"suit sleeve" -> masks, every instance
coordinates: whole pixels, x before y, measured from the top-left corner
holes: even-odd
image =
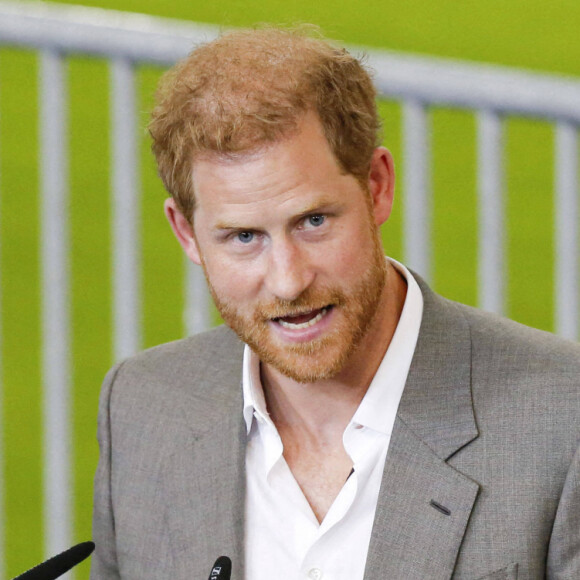
[[[110,401],[114,381],[121,365],[117,365],[111,369],[104,380],[99,403],[98,426],[98,437],[100,456],[95,478],[93,518],[93,540],[96,546],[91,561],[90,580],[120,580],[120,575],[117,560],[114,516],[111,493],[111,465],[112,451],[110,413]]]
[[[580,578],[580,446],[576,451],[565,481],[554,523],[549,548],[547,562],[547,580],[576,580]]]

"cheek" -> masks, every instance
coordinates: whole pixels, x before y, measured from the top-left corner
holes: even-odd
[[[258,277],[249,268],[229,260],[217,259],[213,256],[204,261],[204,268],[209,282],[214,292],[220,299],[243,306],[246,302],[250,301],[256,297],[259,287]]]
[[[374,244],[369,227],[365,224],[361,224],[351,228],[347,235],[346,231],[327,251],[323,252],[320,258],[326,270],[333,273],[337,276],[342,276],[349,279],[358,276],[368,265],[368,258],[374,251]]]

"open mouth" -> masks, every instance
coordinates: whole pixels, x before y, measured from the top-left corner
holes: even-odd
[[[332,307],[331,305],[319,309],[313,310],[308,312],[290,316],[275,318],[274,321],[278,323],[283,327],[292,330],[296,330],[308,328],[316,324],[329,312]]]

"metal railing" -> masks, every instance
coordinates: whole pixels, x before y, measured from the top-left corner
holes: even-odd
[[[0,2],[0,45],[38,49],[41,54],[40,125],[41,129],[43,346],[45,535],[47,556],[70,545],[72,520],[70,500],[71,463],[70,440],[70,402],[71,376],[69,314],[68,153],[66,146],[67,120],[67,86],[62,64],[68,55],[87,54],[104,58],[110,62],[112,115],[112,165],[114,350],[117,358],[124,358],[141,347],[139,204],[135,67],[144,63],[168,66],[188,53],[195,44],[215,37],[217,28],[139,15],[44,3]],[[580,120],[580,81],[495,67],[400,55],[389,51],[365,50],[381,96],[402,101],[405,176],[404,245],[406,263],[429,279],[431,272],[431,222],[429,108],[439,104],[477,111],[479,227],[479,305],[485,309],[503,313],[505,301],[504,226],[503,117],[509,114],[550,120],[556,125],[555,160],[556,221],[555,232],[556,274],[555,278],[556,332],[571,339],[578,337],[578,153],[577,130]],[[209,303],[205,283],[199,270],[189,266],[186,306],[189,333],[209,327],[208,309],[194,306]]]
[[[573,339],[578,337],[579,311],[578,220],[578,129],[580,123],[580,81],[483,65],[461,63],[432,58],[425,59],[382,52],[369,51],[369,64],[377,71],[376,82],[381,95],[401,99],[404,104],[404,158],[406,183],[405,194],[405,254],[407,263],[429,279],[431,270],[429,148],[429,107],[443,105],[477,111],[479,230],[478,257],[479,307],[501,314],[505,311],[504,176],[503,116],[514,115],[548,120],[556,123],[555,169],[556,212],[555,231],[555,259],[556,263],[555,292],[556,298],[555,327],[558,334]]]

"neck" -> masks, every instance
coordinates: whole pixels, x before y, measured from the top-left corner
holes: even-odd
[[[267,365],[261,365],[261,378],[269,414],[279,431],[324,443],[343,433],[367,391],[391,341],[397,326],[404,304],[407,286],[402,276],[389,263],[387,273],[387,280],[377,311],[369,329],[341,372],[333,378],[312,383],[299,383],[283,375],[275,369]]]

